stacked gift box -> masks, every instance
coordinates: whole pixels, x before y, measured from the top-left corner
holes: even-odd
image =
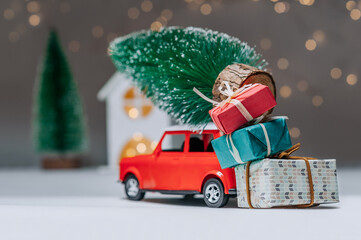
[[[213,121],[224,135],[212,141],[213,146],[222,169],[227,168],[234,168],[236,176],[238,206],[242,208],[300,207],[308,207],[320,204],[339,202],[336,167],[336,160],[332,159],[323,160],[304,157],[298,157],[290,156],[292,152],[298,149],[300,145],[292,146],[285,117],[268,117],[267,115],[272,108],[276,106],[276,102],[272,93],[267,86],[260,84],[247,85],[235,91],[231,89],[228,83],[224,82],[219,88],[220,92],[229,98],[215,105],[210,112]]]

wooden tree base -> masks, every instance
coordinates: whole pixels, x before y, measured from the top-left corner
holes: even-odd
[[[42,160],[42,168],[47,169],[72,169],[79,168],[82,166],[82,162],[79,158],[61,157],[47,157]]]
[[[218,76],[214,84],[212,92],[213,96],[213,100],[219,102],[228,98],[219,92],[219,87],[223,81],[228,81],[231,88],[235,91],[244,85],[254,83],[259,83],[268,86],[275,97],[276,97],[276,89],[274,81],[270,74],[257,68],[248,65],[242,64],[233,64],[226,67]]]

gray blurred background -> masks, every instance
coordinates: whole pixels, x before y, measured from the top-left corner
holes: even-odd
[[[40,0],[33,1],[15,0],[1,0],[0,5],[0,84],[0,166],[38,166],[40,158],[32,148],[31,127],[33,88],[37,73],[37,68],[44,51],[49,28],[56,27],[80,90],[87,116],[90,145],[86,160],[86,165],[101,165],[106,163],[106,146],[105,103],[97,101],[96,94],[114,72],[115,68],[107,55],[107,47],[110,40],[134,31],[162,25],[167,26],[196,26],[221,31],[237,37],[253,46],[267,59],[278,88],[278,105],[274,114],[290,116],[288,124],[294,143],[301,142],[303,147],[299,154],[325,158],[337,158],[339,165],[356,165],[360,163],[357,153],[361,145],[361,129],[358,125],[361,121],[360,103],[361,99],[359,78],[361,54],[360,8],[361,4],[357,1],[331,1],[311,0],[291,1],[261,0],[257,1],[207,0],[166,1],[154,0],[90,0],[86,1]]]

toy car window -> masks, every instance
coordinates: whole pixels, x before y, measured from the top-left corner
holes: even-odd
[[[214,151],[212,146],[211,144],[211,140],[213,140],[213,134],[191,134],[190,137],[189,148],[189,152],[212,152]]]
[[[185,134],[166,134],[162,142],[162,146],[161,147],[162,151],[173,152],[183,152],[184,150]]]

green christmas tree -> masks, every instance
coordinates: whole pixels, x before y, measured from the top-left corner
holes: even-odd
[[[212,108],[212,104],[203,100],[192,90],[194,86],[208,97],[212,99],[212,88],[219,73],[227,66],[234,63],[241,63],[263,69],[267,64],[255,50],[240,40],[223,33],[197,28],[190,27],[186,28],[169,27],[163,29],[159,32],[149,30],[137,32],[115,40],[110,44],[109,53],[115,65],[120,72],[125,72],[132,78],[134,82],[154,104],[165,111],[180,123],[201,126],[211,121],[208,111]]]
[[[62,49],[61,44],[55,31],[51,31],[49,36],[46,49],[44,60],[38,81],[36,86],[34,129],[36,148],[40,153],[61,155],[68,154],[80,153],[84,151],[86,146],[85,127],[83,116],[82,104],[78,93],[77,86],[73,79],[72,74],[65,55]]]

